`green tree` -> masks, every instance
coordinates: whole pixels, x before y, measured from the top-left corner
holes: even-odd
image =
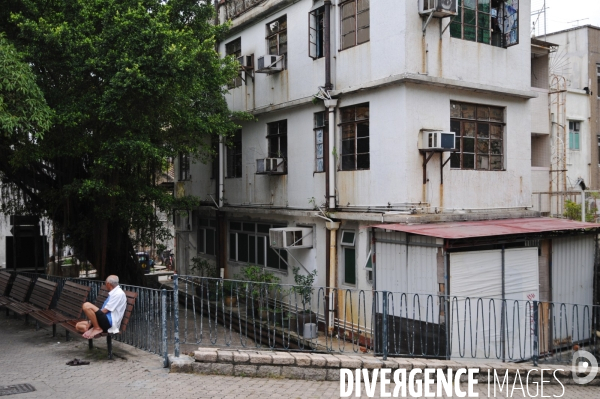
[[[237,63],[231,58],[220,59],[214,46],[227,27],[213,25],[214,9],[210,3],[190,0],[55,0],[40,2],[29,0],[8,0],[0,13],[0,26],[35,76],[35,81],[52,112],[50,124],[45,124],[43,118],[32,111],[29,125],[22,121],[9,131],[19,130],[25,134],[0,136],[2,192],[2,211],[13,213],[25,212],[49,216],[54,222],[58,234],[65,236],[81,257],[91,261],[103,277],[109,274],[117,274],[126,282],[141,283],[130,231],[141,232],[137,239],[146,244],[153,231],[159,238],[168,234],[156,217],[156,210],[187,209],[198,201],[192,197],[176,198],[156,185],[156,176],[164,167],[165,159],[185,152],[203,161],[215,155],[210,142],[217,136],[227,136],[236,129],[235,119],[244,115],[231,115],[223,96],[226,85],[237,74]],[[2,69],[1,83],[7,78]],[[46,128],[46,134],[34,136]]]

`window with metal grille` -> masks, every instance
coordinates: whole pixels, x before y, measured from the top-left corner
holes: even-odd
[[[348,107],[340,108],[342,137],[341,166],[341,170],[364,170],[370,168],[370,163],[369,122],[369,104],[365,103]]]
[[[188,180],[190,177],[190,165],[189,158],[188,154],[184,154],[182,152],[179,156],[179,179],[177,180],[181,181]]]
[[[287,66],[287,48],[288,50],[287,41],[287,16],[285,15],[271,22],[266,25],[267,29],[267,33],[268,55],[277,55],[284,56],[283,62],[284,68]]]
[[[580,148],[580,122],[576,121],[569,121],[569,149],[572,150],[579,150]]]
[[[197,245],[197,253],[200,254],[210,255],[212,256],[216,255],[216,219],[212,218],[204,217],[200,217],[198,220]]]
[[[341,236],[341,241],[344,270],[343,271],[343,280],[344,284],[352,285],[356,285],[356,259],[355,238],[356,234],[355,231],[347,230],[343,230]]]
[[[231,178],[237,178],[242,177],[242,130],[237,130],[231,139],[231,141],[227,148],[227,173],[226,177]]]
[[[323,6],[314,10],[309,13],[309,56],[314,59],[322,58],[324,55],[324,13],[325,7]]]
[[[270,158],[282,158],[287,159],[287,120],[283,120],[274,122],[267,123],[267,129],[268,151]]]
[[[241,56],[241,37],[230,42],[225,45],[226,53],[227,56],[232,56],[236,59]],[[229,89],[233,88],[238,87],[242,85],[242,79],[240,75],[233,79],[231,83],[228,86]]]
[[[341,48],[342,50],[370,41],[370,0],[352,0],[344,2],[340,5],[341,9]]]
[[[269,229],[276,228],[286,227],[285,225],[268,223],[254,223],[231,221],[229,224],[229,259],[233,261],[264,266],[271,268],[282,270],[287,270],[287,252],[283,250],[272,249],[269,244]]]
[[[518,44],[519,40],[519,29],[518,25],[519,9],[519,0],[458,0],[457,9],[457,15],[452,17],[450,27],[450,33],[451,37],[487,44],[499,47],[507,47]]]
[[[324,139],[326,134],[328,134],[328,120],[326,112],[320,112],[314,114],[314,122],[315,144],[315,172],[324,172]]]
[[[504,109],[500,107],[454,102],[450,102],[451,116],[451,131],[455,133],[455,146],[458,151],[452,154],[450,162],[451,168],[461,169],[492,170],[498,171],[504,169]]]

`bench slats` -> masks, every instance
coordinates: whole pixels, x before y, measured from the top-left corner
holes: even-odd
[[[82,311],[82,306],[86,299],[92,287],[85,286],[68,281],[67,281],[64,286],[61,294],[58,300],[56,308],[40,311],[32,312],[31,316],[35,319],[43,324],[50,325],[55,325],[68,320],[80,318]]]
[[[5,271],[1,271],[3,272],[0,272],[0,297],[8,295],[8,292],[10,284],[12,277],[11,273]]]
[[[24,315],[37,311],[46,310],[50,307],[53,297],[58,285],[57,283],[46,280],[47,279],[38,278],[28,301],[26,302],[12,302],[7,305],[7,308],[17,314]]]
[[[25,302],[28,293],[32,283],[32,279],[25,277],[21,275],[17,275],[13,284],[9,297],[11,301],[21,302]]]

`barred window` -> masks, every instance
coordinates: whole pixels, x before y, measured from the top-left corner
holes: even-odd
[[[287,252],[284,250],[274,250],[269,245],[269,229],[274,228],[286,227],[287,225],[266,223],[252,223],[231,221],[229,224],[229,259],[233,261],[264,266],[271,268],[282,270],[287,270]]]
[[[452,154],[450,162],[451,168],[461,169],[492,170],[504,170],[504,109],[500,107],[455,102],[451,102],[450,106],[451,112],[451,130],[456,136],[456,147],[458,151]]]
[[[242,177],[242,130],[237,130],[231,139],[231,143],[227,148],[227,178],[237,178]]]
[[[370,154],[369,131],[369,103],[341,108],[342,149],[341,154],[342,159],[341,170],[361,170],[370,168]]]
[[[370,41],[370,0],[350,0],[341,4],[341,48],[342,50]]]
[[[279,121],[273,122],[267,124],[267,131],[268,149],[269,157],[274,158],[282,158],[287,159],[287,120],[283,120]]]
[[[284,56],[284,68],[287,64],[287,56],[287,16],[285,15],[276,20],[271,22],[267,24],[267,29],[268,55],[277,55]]]
[[[200,217],[198,220],[197,250],[198,254],[212,255],[212,256],[216,255],[216,219],[210,218]]]
[[[518,31],[519,0],[457,0],[457,14],[451,18],[450,33],[451,37],[487,44],[499,47],[507,47],[518,44]]]
[[[181,153],[179,156],[179,181],[184,181],[189,179],[190,177],[190,168],[189,155],[187,154]]]
[[[324,138],[327,133],[328,135],[328,123],[327,112],[319,112],[314,114],[314,122],[315,144],[315,172],[324,172]]]
[[[236,59],[241,56],[241,37],[230,42],[225,45],[226,51],[226,55],[235,57]],[[229,83],[228,88],[233,88],[238,87],[242,85],[242,79],[240,75],[239,75]]]

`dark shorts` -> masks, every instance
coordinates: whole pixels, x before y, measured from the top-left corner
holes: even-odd
[[[100,310],[99,310],[95,312],[97,319],[100,328],[102,328],[103,332],[107,332],[108,329],[111,328],[111,324],[107,317],[107,315]]]

